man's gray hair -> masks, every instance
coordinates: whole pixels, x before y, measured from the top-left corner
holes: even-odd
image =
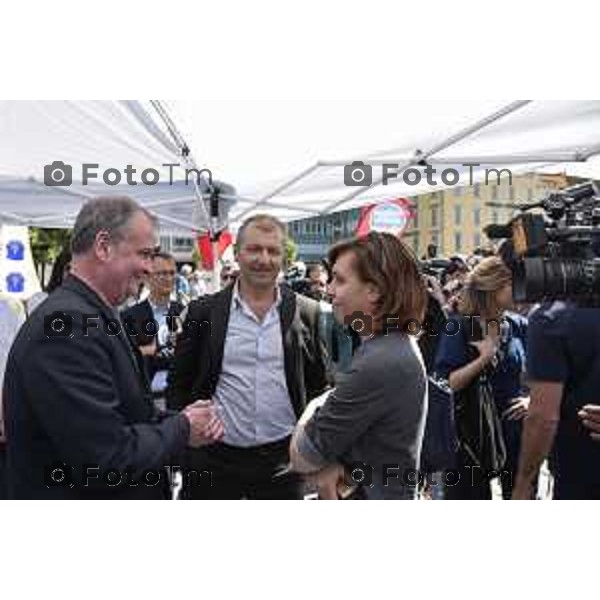
[[[87,252],[93,247],[97,234],[101,231],[107,232],[111,239],[117,242],[124,239],[129,223],[133,216],[138,213],[143,213],[156,225],[158,220],[131,198],[126,196],[115,196],[113,197],[98,197],[89,201],[83,206],[78,215],[72,232],[71,249],[73,255],[79,255]]]
[[[255,226],[264,231],[268,231],[279,230],[282,235],[284,246],[287,238],[287,227],[282,221],[268,214],[256,214],[244,221],[238,231],[236,242],[236,249],[239,250],[243,241],[244,235],[248,227]]]

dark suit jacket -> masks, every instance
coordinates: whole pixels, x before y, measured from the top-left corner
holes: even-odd
[[[180,409],[198,399],[213,397],[221,371],[232,297],[233,286],[229,286],[216,294],[198,299],[189,304],[183,332],[176,343],[174,370],[171,374],[169,390],[167,398],[170,407]],[[309,400],[324,392],[330,384],[330,376],[325,348],[319,332],[319,320],[320,310],[317,302],[296,294],[285,284],[281,288],[282,299],[280,312],[286,382],[294,410],[299,418]]]
[[[189,426],[184,415],[158,416],[149,397],[148,388],[141,363],[125,334],[109,335],[105,329],[116,314],[81,280],[70,276],[32,315],[21,329],[10,352],[5,376],[3,396],[7,444],[7,477],[10,497],[18,498],[164,498],[164,481],[155,485],[125,485],[128,479],[135,483],[145,469],[157,470],[171,463],[185,448],[189,434]],[[67,484],[71,472],[73,486],[46,487],[50,466],[57,461],[67,463]],[[66,336],[48,337],[49,328],[56,312],[65,312]],[[117,469],[122,475],[122,485],[112,487],[103,481],[107,469]],[[99,466],[98,477],[84,486],[83,472],[85,464]],[[125,475],[128,467],[135,470],[130,477]],[[90,326],[86,333],[86,315]]]
[[[150,301],[147,299],[128,308],[122,312],[122,319],[125,325],[131,325],[125,328],[133,343],[138,347],[151,344],[156,337],[156,333],[151,336],[145,328],[147,323],[155,320],[155,316]],[[158,371],[170,369],[173,361],[159,354],[152,356],[143,356],[146,373],[149,381],[152,382],[154,376]],[[183,303],[171,301],[169,304],[167,312],[167,323],[175,330],[175,323],[170,320],[180,315],[184,308]]]

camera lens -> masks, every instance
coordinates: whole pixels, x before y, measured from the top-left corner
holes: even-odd
[[[515,301],[538,302],[549,298],[560,300],[574,298],[584,298],[596,295],[600,292],[600,271],[599,264],[595,261],[555,258],[551,259],[537,257],[524,259],[521,271],[513,279]]]

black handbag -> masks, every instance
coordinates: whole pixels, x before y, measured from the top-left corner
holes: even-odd
[[[429,473],[434,473],[456,467],[456,456],[459,445],[456,433],[455,418],[454,395],[447,382],[434,376],[428,376],[428,407],[425,430],[421,454],[421,462],[422,470]]]
[[[477,466],[486,471],[499,471],[504,467],[506,460],[506,450],[500,417],[497,410],[490,378],[493,373],[493,367],[488,365],[466,388],[454,393],[455,421],[458,440],[461,447],[471,466]],[[469,340],[465,333],[467,324],[463,323],[461,327],[468,348],[467,353],[470,362],[478,357],[478,350],[469,344]],[[474,335],[481,340],[481,329],[479,324],[474,320]]]

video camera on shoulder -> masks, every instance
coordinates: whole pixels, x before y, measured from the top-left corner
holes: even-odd
[[[513,294],[516,302],[531,303],[543,301],[568,300],[584,306],[600,306],[600,191],[595,183],[588,182],[549,195],[538,202],[517,206],[521,213],[505,225],[491,225],[485,228],[486,235],[493,239],[507,239],[501,249],[501,256],[513,272]],[[538,213],[529,213],[534,209],[543,209]]]

